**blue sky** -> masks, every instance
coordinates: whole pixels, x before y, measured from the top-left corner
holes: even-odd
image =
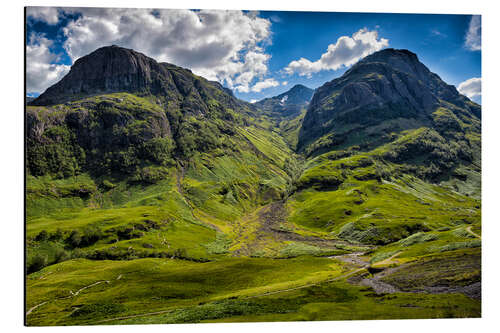
[[[212,80],[217,80],[233,90],[237,97],[250,101],[280,94],[298,83],[315,88],[341,75],[354,63],[364,56],[387,47],[408,49],[418,55],[421,61],[448,83],[457,86],[459,90],[477,102],[481,102],[481,17],[468,15],[387,14],[315,12],[262,12],[169,10],[29,7],[27,11],[27,86],[29,94],[37,95],[64,76],[76,59],[102,46],[114,44],[135,49],[160,61],[165,61],[190,68],[196,73]]]

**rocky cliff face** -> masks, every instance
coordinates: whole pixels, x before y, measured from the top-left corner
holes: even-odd
[[[325,84],[316,90],[304,119],[299,137],[298,149],[303,150],[322,137],[328,136],[329,146],[334,147],[350,141],[355,141],[354,137],[364,137],[363,142],[376,141],[376,137],[388,132],[435,125],[434,112],[441,107],[469,116],[480,118],[481,108],[466,97],[459,94],[453,86],[447,84],[420,62],[415,54],[406,50],[385,49],[366,57],[355,65],[341,77]],[[378,130],[372,130],[378,126]]]

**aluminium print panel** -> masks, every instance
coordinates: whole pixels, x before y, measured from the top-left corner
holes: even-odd
[[[178,323],[451,318],[481,317],[481,16],[453,15],[267,11],[26,7],[26,150],[25,173],[26,326],[158,324]]]

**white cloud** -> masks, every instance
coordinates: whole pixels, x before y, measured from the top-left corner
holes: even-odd
[[[262,47],[269,43],[271,21],[259,17],[254,13],[244,13],[240,11],[203,10],[199,11],[162,9],[158,10],[140,9],[65,8],[64,11],[81,13],[81,17],[69,23],[63,30],[67,39],[63,45],[69,55],[74,60],[95,50],[100,47],[114,44],[136,50],[163,62],[168,62],[191,69],[195,73],[211,80],[217,80],[231,88],[241,92],[249,92],[252,81],[263,77],[268,71],[267,63],[270,57]]]
[[[433,37],[437,37],[446,38],[447,36],[447,35],[436,29],[432,29],[431,31],[431,35],[435,36]]]
[[[370,31],[365,28],[353,33],[352,37],[344,36],[338,38],[336,44],[330,44],[326,52],[321,55],[320,59],[313,62],[306,58],[302,58],[293,61],[285,68],[285,72],[290,75],[297,73],[301,76],[311,76],[311,74],[324,70],[336,70],[344,66],[348,66],[352,65],[362,58],[385,47],[389,44],[387,39],[383,38],[378,39],[378,31]]]
[[[288,83],[288,81],[284,81],[283,80],[282,85],[287,85]]]
[[[265,89],[273,87],[279,86],[279,82],[272,78],[268,78],[263,81],[257,82],[251,89],[251,91],[255,92],[259,92]]]
[[[251,103],[253,104],[257,102],[259,100],[255,99],[251,99],[250,102]]]
[[[465,47],[470,50],[475,51],[481,50],[481,16],[477,15],[473,15],[469,24],[469,26],[465,39]]]
[[[50,48],[53,42],[49,40],[42,35],[38,34],[32,34],[26,48],[26,84],[27,92],[32,93],[36,92],[41,93],[48,87],[60,80],[69,70],[70,66],[58,64],[54,63],[58,61],[58,55],[51,52]]]
[[[54,7],[27,7],[26,10],[26,14],[28,18],[31,18],[37,20],[42,21],[48,24],[53,25],[58,23],[60,14],[58,8]]]
[[[462,94],[470,98],[479,97],[481,96],[481,78],[471,78],[459,84],[457,90]]]

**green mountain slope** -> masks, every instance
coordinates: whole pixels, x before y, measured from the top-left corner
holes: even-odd
[[[253,321],[469,317],[480,317],[481,145],[480,108],[428,71],[410,51],[386,49],[365,58],[340,77],[314,91],[302,86],[253,105],[236,99],[229,90],[172,64],[159,63],[138,52],[113,46],[100,49],[76,61],[69,74],[26,107],[26,166],[27,324],[32,325],[171,323],[217,321]]]
[[[266,119],[268,123],[268,128],[277,130],[292,150],[296,150],[298,140],[298,136],[307,107],[312,97],[314,90],[299,84],[295,86],[283,93],[274,97],[266,98],[253,104],[257,109],[257,117]]]
[[[393,243],[418,232],[427,232],[462,224],[480,224],[480,122],[480,107],[457,93],[453,87],[447,85],[420,63],[414,54],[407,51],[387,49],[367,57],[355,65],[340,78],[327,83],[317,90],[305,116],[300,132],[298,146],[309,158],[300,177],[295,184],[296,191],[289,201],[291,221],[312,228],[331,232],[343,239],[373,244]]]
[[[464,181],[469,177],[473,181],[478,179],[473,175],[480,172],[480,135],[481,131],[480,116],[481,110],[479,106],[457,92],[455,88],[444,83],[436,74],[432,73],[419,61],[415,54],[405,50],[386,49],[369,56],[355,65],[340,78],[327,83],[318,89],[305,116],[299,135],[298,148],[308,156],[312,156],[331,151],[335,151],[344,157],[359,152],[368,153],[387,166],[377,165],[388,174],[413,174],[420,178],[434,182],[444,181],[452,178]]]

